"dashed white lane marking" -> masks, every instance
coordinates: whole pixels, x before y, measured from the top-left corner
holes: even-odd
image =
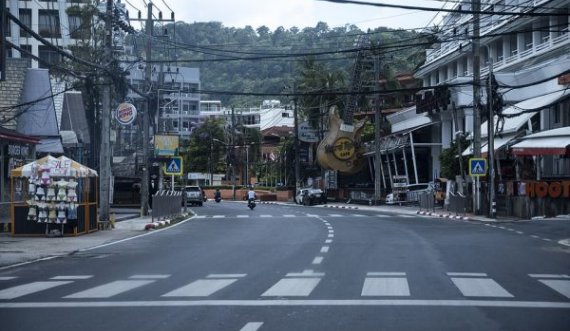
[[[530,235],[530,237],[537,239],[542,239],[537,235]]]
[[[397,217],[406,218],[414,218],[417,216],[408,215],[404,214],[401,214],[397,215]]]
[[[18,277],[6,276],[2,276],[4,277],[0,277],[0,281],[2,281],[15,279]]]
[[[542,238],[543,241],[551,242],[552,240],[548,238]]]
[[[321,264],[324,258],[325,257],[319,256],[318,256],[313,259],[312,264],[316,265]]]
[[[334,238],[334,233],[329,233],[328,236],[328,238]]]
[[[238,215],[235,217],[240,218],[249,218],[249,215]]]
[[[212,218],[225,218],[225,215],[213,215]]]
[[[513,295],[506,290],[493,280],[488,278],[460,278],[452,277],[451,280],[464,296],[469,297],[513,297]]]
[[[81,280],[88,279],[93,277],[93,275],[63,275],[59,276],[51,277],[50,280]]]
[[[374,215],[377,217],[386,218],[384,217],[388,217],[391,215],[380,214]]]
[[[166,279],[170,277],[172,275],[166,274],[151,274],[147,275],[134,275],[129,277],[129,279]]]
[[[72,283],[72,281],[39,281],[26,284],[20,285],[5,289],[0,290],[0,299],[13,299],[30,294],[38,292],[67,284]]]
[[[262,214],[264,215],[260,215],[259,217],[264,218],[269,218],[274,217],[272,215]]]
[[[256,331],[265,323],[261,322],[250,322],[240,329],[240,331]]]
[[[329,229],[328,232],[329,234],[333,234],[334,232],[334,230],[333,229]]]
[[[329,250],[329,246],[322,246],[320,252],[323,253],[327,253]]]
[[[295,296],[308,296],[320,282],[321,278],[283,278],[262,294],[262,296],[275,296],[282,297]]]
[[[160,308],[167,307],[256,307],[330,307],[374,307],[387,306],[410,307],[486,307],[550,309],[570,309],[570,302],[527,301],[471,300],[441,300],[387,299],[325,300],[293,300],[289,299],[261,300],[176,300],[170,301],[166,300],[148,301],[93,301],[71,302],[28,302],[0,303],[0,308],[20,309],[41,308],[63,308],[67,309],[80,308],[150,307],[156,307]]]
[[[290,214],[286,214],[284,215],[283,216],[283,217],[288,218],[293,218],[297,216]]]
[[[164,297],[205,297],[210,295],[230,285],[239,279],[201,279],[193,282],[189,284],[174,290],[162,295]]]
[[[530,277],[535,278],[563,278],[565,279],[570,278],[570,276],[565,274],[529,274]]]
[[[410,292],[407,280],[405,277],[384,277],[374,278],[366,277],[365,281],[362,289],[361,296],[410,296]]]
[[[521,231],[516,231],[517,234],[522,235],[525,233]]]
[[[194,218],[201,219],[206,218],[206,216],[204,215],[195,215]]]
[[[540,279],[539,281],[544,284],[563,295],[568,298],[570,299],[570,281],[568,280],[554,280],[550,279],[548,280],[544,280]]]
[[[344,215],[338,214],[330,214],[326,216],[330,217],[341,217]]]
[[[326,238],[325,243],[328,244],[332,243],[332,240],[331,239],[327,239]]]
[[[366,217],[366,215],[358,214],[352,214],[349,216],[358,217]]]
[[[120,281],[115,281],[102,285],[66,296],[63,298],[70,299],[95,298],[108,298],[122,293],[151,283],[155,282],[155,280],[118,280]]]

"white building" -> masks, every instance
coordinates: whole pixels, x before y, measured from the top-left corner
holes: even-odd
[[[570,125],[568,79],[564,74],[570,70],[570,47],[569,20],[570,0],[551,1],[511,0],[482,1],[481,10],[492,14],[480,14],[480,38],[481,83],[485,85],[491,66],[503,94],[504,104],[501,116],[497,118],[499,124],[495,140],[495,150],[507,147],[519,137],[528,133]],[[441,43],[427,51],[425,64],[414,75],[423,81],[424,86],[450,85],[451,99],[457,110],[457,121],[450,108],[440,111],[428,110],[429,118],[434,122],[440,122],[440,127],[434,127],[439,133],[436,141],[442,146],[433,146],[431,161],[435,170],[439,168],[438,156],[442,148],[448,148],[457,132],[471,133],[473,129],[473,57],[472,53],[473,15],[458,12],[446,15],[442,23]],[[551,157],[544,160],[544,173],[553,175],[570,174],[569,161]],[[481,86],[482,117],[486,120],[486,88]],[[460,1],[454,9],[471,10],[471,1]],[[487,123],[482,123],[482,140],[486,141]],[[531,15],[500,15],[491,13],[529,13]]]

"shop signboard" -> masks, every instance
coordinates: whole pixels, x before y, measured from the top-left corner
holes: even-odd
[[[171,135],[155,135],[154,138],[155,156],[172,156],[176,155],[179,147],[179,136]]]
[[[318,132],[317,130],[310,126],[310,124],[306,121],[301,123],[300,123],[298,128],[299,132],[298,134],[299,136],[299,140],[304,142],[311,143],[315,143],[319,141]]]
[[[132,124],[136,118],[137,114],[137,111],[135,106],[130,103],[120,103],[116,110],[116,118],[119,123],[120,124],[124,126]]]

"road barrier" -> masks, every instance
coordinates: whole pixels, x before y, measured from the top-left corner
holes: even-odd
[[[181,213],[182,197],[182,192],[174,191],[159,191],[154,195],[152,197],[152,210],[151,214],[152,218],[152,222],[171,217],[171,218]]]
[[[458,193],[449,192],[449,202],[448,211],[453,212],[457,215],[455,216],[461,216],[459,215],[465,216],[467,212],[469,197],[465,196],[458,192]]]

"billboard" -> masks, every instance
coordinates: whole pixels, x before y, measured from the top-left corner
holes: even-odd
[[[179,136],[169,135],[154,135],[154,144],[155,156],[173,156],[177,154],[179,146]]]

